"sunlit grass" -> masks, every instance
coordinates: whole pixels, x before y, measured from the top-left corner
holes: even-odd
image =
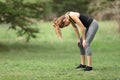
[[[77,70],[73,69],[79,64],[79,49],[77,46],[77,39],[73,30],[71,26],[67,27],[69,28],[62,29],[62,31],[64,39],[63,41],[60,41],[55,34],[54,30],[53,32],[53,27],[51,22],[41,22],[32,26],[38,27],[40,29],[40,33],[38,34],[36,39],[31,39],[29,43],[26,43],[23,36],[23,39],[18,39],[16,35],[16,32],[12,30],[8,30],[7,27],[2,27],[3,25],[0,28],[0,80],[120,80],[120,63],[119,65],[120,57],[120,48],[119,44],[120,40],[120,34],[118,33],[117,32],[116,28],[116,24],[108,21],[103,21],[105,22],[99,22],[99,28],[98,33],[97,33],[91,46],[92,47],[93,55],[93,71],[89,72],[85,72],[81,70]]]

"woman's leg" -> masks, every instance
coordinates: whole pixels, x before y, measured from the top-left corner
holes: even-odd
[[[85,65],[85,55],[80,55],[80,60],[82,65]]]
[[[92,67],[92,56],[87,56],[87,59],[88,63],[87,61],[88,64],[87,65],[91,67]]]
[[[90,43],[91,43],[98,29],[98,24],[96,20],[93,20],[93,21],[89,27],[88,32],[87,30],[86,40],[87,48],[86,46],[85,51],[87,56],[88,66],[92,66],[92,52],[90,47]]]
[[[81,37],[81,41],[80,39],[81,43],[78,43],[78,47],[80,48],[80,62],[81,64],[80,65],[76,67],[76,69],[83,68],[85,68],[86,67],[85,62],[85,50],[82,45],[82,39]]]
[[[81,43],[78,44],[78,45],[80,49],[80,61],[82,65],[85,65],[85,50],[83,46],[82,45],[82,38],[80,39]]]
[[[94,20],[91,24],[88,30],[86,30],[86,41],[87,47],[85,48],[83,48],[82,44],[82,40],[81,38],[81,43],[79,45],[81,55],[80,56],[81,60],[81,64],[85,65],[85,52],[87,56],[87,60],[88,64],[86,64],[90,67],[86,67],[85,71],[86,69],[86,71],[91,70],[92,70],[92,66],[91,68],[92,64],[92,52],[90,47],[90,43],[91,43],[98,29],[98,24],[96,20]],[[79,66],[78,65],[78,67],[79,67]]]

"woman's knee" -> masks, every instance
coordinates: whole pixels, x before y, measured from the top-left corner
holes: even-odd
[[[85,49],[85,51],[87,56],[91,56],[92,54],[92,52],[90,46],[87,46]]]
[[[81,55],[85,55],[85,50],[82,45],[83,44],[78,44],[78,46],[80,49],[80,53]]]

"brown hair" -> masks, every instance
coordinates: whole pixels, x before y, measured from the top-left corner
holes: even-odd
[[[60,17],[56,19],[55,17],[53,21],[54,25],[52,26],[54,26],[54,30],[58,37],[61,38],[62,38],[62,34],[60,28],[63,28],[64,26],[64,21],[63,21],[65,18],[64,14],[63,16],[60,16]]]

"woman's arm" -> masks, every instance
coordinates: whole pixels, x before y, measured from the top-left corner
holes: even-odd
[[[85,30],[84,26],[80,20],[79,19],[78,15],[77,15],[73,13],[71,13],[70,16],[76,23],[80,28],[82,34],[83,46],[84,47],[86,47],[85,34]]]
[[[80,28],[82,35],[82,39],[85,40],[85,30],[84,26],[77,16],[71,16],[71,17],[76,23]]]
[[[80,34],[77,27],[74,23],[71,23],[76,35],[78,40],[79,43],[80,41]]]

